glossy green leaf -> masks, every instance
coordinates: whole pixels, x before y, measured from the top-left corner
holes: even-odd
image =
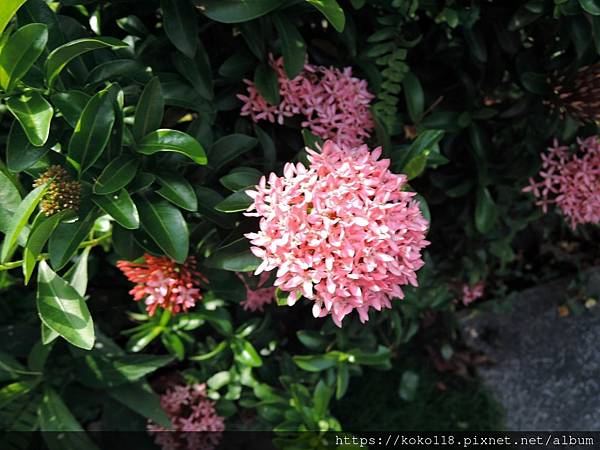
[[[195,191],[189,182],[184,178],[178,175],[162,173],[163,174],[157,174],[157,180],[161,187],[156,193],[182,209],[190,211],[196,211],[198,208],[198,203]]]
[[[273,22],[281,40],[281,44],[284,61],[284,68],[288,78],[292,79],[300,73],[304,67],[306,56],[306,45],[304,40],[294,24],[288,20],[285,16],[278,14],[273,16]]]
[[[214,96],[213,91],[213,83],[210,62],[204,46],[199,44],[196,54],[192,59],[181,53],[173,54],[173,61],[176,68],[180,74],[184,76],[201,96],[207,99],[212,100]]]
[[[195,189],[198,200],[198,212],[204,217],[220,227],[227,229],[231,229],[235,227],[236,222],[235,217],[216,210],[214,207],[223,200],[223,196],[217,192],[211,189],[201,186],[195,187]]]
[[[250,1],[228,0],[198,0],[197,3],[201,12],[212,20],[224,23],[235,23],[246,22],[264,15],[275,9],[281,5],[281,0],[254,0]]]
[[[0,232],[7,234],[10,227],[11,220],[21,201],[21,196],[11,177],[4,173],[4,171],[0,170]]]
[[[78,258],[77,261],[67,273],[65,277],[71,286],[83,297],[86,293],[88,281],[88,260],[92,247],[86,247],[81,253]]]
[[[199,307],[195,312],[199,317],[207,321],[217,331],[225,336],[231,336],[233,333],[233,328],[231,316],[227,310],[223,308],[219,308],[212,310],[207,309],[204,307]]]
[[[72,90],[70,91],[57,93],[51,96],[51,100],[53,104],[59,111],[70,126],[75,128],[80,117],[84,109],[91,97],[82,91]]]
[[[45,67],[46,81],[49,87],[53,85],[60,73],[71,60],[87,52],[103,48],[112,48],[127,47],[127,44],[117,39],[109,37],[92,37],[74,40],[57,48],[50,53],[46,61]]]
[[[418,155],[413,158],[406,164],[402,170],[403,173],[407,175],[408,180],[412,180],[422,174],[427,164],[428,155],[427,151]]]
[[[299,367],[303,370],[311,372],[318,372],[334,367],[338,363],[339,359],[337,355],[329,353],[324,355],[310,355],[294,356],[293,360],[296,364]]]
[[[265,62],[258,65],[254,73],[254,83],[258,91],[267,102],[272,105],[277,105],[281,102],[278,78],[277,74],[270,64]]]
[[[110,215],[114,220],[126,229],[135,229],[139,228],[140,222],[138,211],[135,205],[126,189],[122,189],[119,191],[104,195],[94,195],[92,198],[93,202],[98,206],[106,213]]]
[[[258,143],[257,139],[241,134],[233,134],[231,135],[225,136],[215,142],[211,149],[209,154],[210,162],[210,166],[217,170],[244,153],[254,148]]]
[[[97,85],[107,81],[112,81],[123,78],[127,80],[144,81],[150,77],[144,65],[137,61],[130,59],[117,59],[106,61],[98,65],[90,72],[85,81],[86,85]]]
[[[584,10],[590,14],[596,16],[600,15],[600,1],[596,0],[579,0],[579,3]]]
[[[137,172],[140,162],[129,155],[121,155],[111,161],[104,169],[96,181],[93,187],[93,192],[100,195],[109,194],[117,191],[129,184],[134,178]]]
[[[7,25],[10,21],[17,11],[26,0],[2,0],[2,8],[0,8],[0,34],[3,32]]]
[[[172,425],[168,417],[160,405],[160,398],[142,383],[131,383],[107,389],[106,391],[109,396],[115,400],[123,404],[132,410],[155,423],[159,424],[167,429],[171,429]]]
[[[347,391],[349,384],[349,369],[347,364],[339,364],[337,368],[336,377],[336,390],[335,392],[337,400],[341,399]]]
[[[0,257],[0,262],[5,263],[11,254],[17,242],[19,235],[26,225],[30,217],[41,200],[45,193],[48,187],[48,182],[44,185],[33,189],[20,203],[14,212],[10,220],[3,242]]]
[[[54,111],[50,103],[41,95],[37,92],[31,91],[17,97],[12,97],[7,100],[6,105],[11,112],[20,123],[29,141],[35,146],[41,146],[45,144],[49,136],[50,126]]]
[[[227,213],[231,213],[245,211],[254,201],[243,191],[239,191],[232,194],[227,197],[221,202],[215,206],[216,210]]]
[[[69,156],[73,161],[79,165],[79,171],[84,172],[95,163],[102,154],[108,143],[113,125],[115,121],[115,114],[112,99],[107,90],[99,92],[90,99],[84,109],[78,121],[69,143]]]
[[[246,366],[254,367],[258,367],[262,366],[262,360],[250,342],[246,340],[234,338],[231,343],[231,347],[234,354],[234,358],[240,363]]]
[[[13,121],[8,135],[6,147],[6,164],[9,170],[13,172],[20,172],[31,167],[38,161],[43,158],[50,150],[48,146],[38,147],[31,144],[23,129],[17,121]]]
[[[39,315],[42,321],[49,327],[75,346],[89,350],[93,347],[95,337],[92,319],[84,299],[76,290],[54,272],[45,261],[41,261],[38,270],[38,288],[36,301]]]
[[[117,254],[123,259],[132,261],[143,255],[143,249],[136,243],[132,232],[114,223],[112,231],[112,245]]]
[[[196,52],[198,39],[198,20],[195,9],[190,1],[172,0],[161,0],[160,3],[163,14],[163,25],[168,38],[175,46],[179,50],[187,56],[193,58]]]
[[[0,84],[6,92],[11,92],[17,81],[27,74],[28,71],[41,55],[48,41],[48,30],[46,25],[38,23],[34,23],[25,26],[17,30],[14,34],[10,36],[0,52]]]
[[[237,272],[249,272],[255,270],[262,261],[250,251],[247,238],[242,238],[222,247],[205,260],[205,266],[213,268],[227,270]]]
[[[134,138],[138,141],[142,140],[147,134],[159,128],[163,120],[164,108],[164,100],[161,85],[158,77],[153,77],[146,85],[138,101],[135,114],[133,129]]]
[[[232,191],[236,191],[254,186],[256,186],[263,175],[261,172],[256,169],[247,167],[239,167],[233,170],[228,175],[224,176],[219,180],[223,186]]]
[[[339,5],[336,0],[305,0],[311,4],[321,12],[339,33],[343,33],[345,26],[345,17],[344,13],[342,9]]]
[[[411,72],[409,72],[403,76],[403,89],[410,118],[415,123],[419,122],[423,114],[424,106],[424,93],[418,78]]]
[[[166,129],[163,129],[152,132],[143,138],[135,148],[138,153],[150,155],[160,152],[174,152],[182,154],[188,157],[198,164],[205,165],[207,162],[206,154],[201,144],[195,139],[189,135],[181,131]]]
[[[73,215],[73,211],[65,210],[48,217],[41,216],[41,220],[37,221],[30,232],[24,251],[23,262],[23,271],[25,284],[27,284],[37,263],[37,259],[51,235],[62,219],[69,215]]]
[[[94,224],[98,212],[94,209],[85,216],[73,223],[63,223],[59,225],[49,239],[48,247],[51,265],[55,270],[59,270],[64,267],[75,253],[80,245],[88,235]]]
[[[166,201],[155,197],[149,198],[141,196],[136,199],[142,229],[146,232],[167,255],[179,263],[185,262],[188,254],[189,238],[187,225],[181,213],[177,208]]]
[[[477,193],[475,212],[475,226],[480,233],[485,234],[492,228],[497,216],[496,206],[492,197],[488,189],[486,188],[480,188]]]
[[[77,368],[77,378],[86,385],[93,388],[105,388],[118,386],[136,381],[173,361],[174,357],[169,355],[164,356],[158,355],[124,355],[120,356],[106,355],[101,355],[94,352],[79,361]]]

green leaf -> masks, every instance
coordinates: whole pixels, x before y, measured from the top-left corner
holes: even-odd
[[[2,0],[2,7],[0,10],[0,33],[1,35],[7,25],[10,21],[17,11],[26,0]]]
[[[303,370],[310,372],[319,372],[330,368],[336,366],[339,360],[338,355],[332,352],[324,355],[308,355],[294,356],[293,359],[297,366]]]
[[[216,210],[227,213],[231,213],[245,211],[254,201],[243,191],[239,191],[232,194],[227,197],[221,202],[215,206]]]
[[[77,261],[68,272],[66,276],[69,283],[83,298],[87,289],[88,279],[88,260],[92,247],[86,247],[79,256]]]
[[[329,342],[321,333],[311,330],[299,330],[296,334],[300,342],[306,347],[311,350],[316,351],[322,351],[326,347]]]
[[[275,9],[281,5],[281,0],[254,0],[250,1],[228,0],[198,0],[197,3],[201,12],[212,20],[224,23],[237,23],[246,22],[264,15]]]
[[[336,0],[306,0],[321,12],[339,33],[343,33],[345,26],[345,17],[344,13],[342,9],[339,5]]]
[[[231,322],[231,317],[229,313],[226,309],[222,308],[218,308],[213,310],[206,309],[205,307],[199,307],[195,312],[199,317],[205,320],[216,330],[223,335],[227,337],[231,336],[233,333],[233,326]]]
[[[21,197],[17,188],[9,176],[0,169],[0,232],[7,233],[10,227],[11,220],[21,201]]]
[[[17,400],[31,392],[32,388],[36,385],[29,382],[22,381],[18,381],[4,386],[0,390],[0,409],[4,408],[9,404]]]
[[[183,177],[172,174],[157,174],[157,180],[161,186],[161,187],[156,193],[181,208],[190,211],[197,211],[198,207],[198,203],[195,191],[188,181]]]
[[[38,161],[44,157],[50,150],[48,146],[41,147],[37,147],[31,144],[22,127],[15,121],[13,121],[8,135],[6,147],[6,163],[9,170],[13,172],[20,172],[31,167]]]
[[[306,57],[306,45],[304,40],[294,24],[283,15],[277,14],[273,16],[273,21],[281,40],[281,44],[284,62],[284,68],[288,78],[293,79],[303,70]]]
[[[222,247],[205,260],[205,266],[213,268],[237,272],[249,272],[255,270],[262,261],[252,253],[249,248],[249,243],[247,239],[243,238]]]
[[[262,360],[250,342],[246,340],[240,339],[234,339],[231,343],[232,349],[234,356],[235,360],[244,365],[252,367],[258,367],[262,366]]]
[[[113,219],[123,227],[127,229],[139,229],[140,221],[137,208],[126,189],[121,189],[120,191],[104,195],[94,195],[92,198],[93,202],[98,206],[106,213],[110,215]]]
[[[36,300],[39,316],[45,324],[75,346],[89,350],[93,347],[95,337],[92,319],[84,299],[77,291],[51,269],[46,262],[42,260],[39,265],[38,274],[38,287]]]
[[[182,154],[188,157],[198,164],[205,165],[207,162],[206,154],[201,144],[195,139],[186,133],[180,131],[167,129],[161,129],[150,133],[142,139],[135,149],[139,153],[147,155],[151,155],[160,152],[174,152]]]
[[[174,357],[169,355],[165,356],[153,355],[128,355],[115,357],[100,355],[95,352],[80,359],[77,364],[77,378],[86,385],[93,388],[105,388],[118,386],[136,381],[173,361]]]
[[[261,96],[271,105],[278,105],[281,101],[279,89],[279,85],[277,73],[269,63],[265,62],[257,66],[254,75],[254,83]]]
[[[56,392],[51,387],[46,387],[38,413],[40,428],[44,439],[49,450],[97,450],[97,448],[88,437],[84,430]]]
[[[161,406],[159,397],[142,383],[136,383],[123,385],[107,389],[106,391],[109,396],[115,400],[123,404],[135,412],[167,429],[171,429],[172,425],[168,417]]]
[[[42,342],[44,345],[48,345],[58,338],[59,334],[57,333],[42,322],[41,323],[41,334]]]
[[[201,355],[192,356],[187,359],[194,361],[204,361],[209,360],[215,357],[221,353],[230,346],[227,341],[222,341],[209,352]]]
[[[184,263],[188,254],[189,238],[187,225],[180,211],[168,202],[154,197],[149,199],[145,197],[141,196],[136,199],[142,229],[146,232],[167,255],[179,263]]]
[[[50,53],[45,64],[45,69],[46,79],[48,87],[52,87],[59,74],[70,61],[79,56],[87,52],[102,48],[123,47],[127,47],[127,44],[117,39],[109,37],[93,37],[74,40],[57,48]]]
[[[0,84],[6,92],[11,92],[17,81],[27,74],[29,70],[37,60],[42,53],[48,41],[48,29],[46,25],[39,23],[33,23],[25,26],[17,30],[7,41],[0,51]]]
[[[406,370],[403,374],[401,378],[399,389],[399,395],[403,400],[408,401],[413,401],[416,397],[418,387],[419,383],[419,375],[415,372],[410,370]]]
[[[73,211],[65,210],[48,217],[41,216],[41,220],[36,221],[30,233],[24,250],[23,263],[24,283],[27,284],[37,263],[37,259],[54,230],[65,216],[73,214]]]
[[[233,170],[227,175],[223,177],[219,180],[223,186],[232,191],[237,191],[257,185],[260,179],[264,175],[256,169],[247,167],[238,167]]]
[[[8,225],[8,228],[4,239],[0,256],[0,262],[4,263],[12,252],[19,236],[21,232],[25,227],[31,215],[44,195],[50,183],[46,183],[45,185],[35,188],[22,200],[13,214]]]
[[[226,385],[231,381],[231,376],[230,372],[226,371],[222,371],[216,373],[207,380],[207,385],[213,390],[217,390]]]
[[[100,195],[109,194],[118,191],[130,183],[134,178],[137,172],[140,162],[129,155],[121,155],[111,161],[104,169],[96,181],[93,187],[93,192]]]
[[[235,227],[236,222],[235,217],[221,212],[214,209],[215,206],[223,200],[223,196],[214,190],[201,186],[197,186],[195,189],[198,200],[198,212],[204,217],[220,227],[227,229],[231,229]]]
[[[131,231],[119,226],[118,224],[114,224],[112,231],[112,244],[114,249],[121,259],[134,260],[143,255],[143,249],[137,244]]]
[[[486,188],[479,188],[477,194],[475,212],[475,226],[480,233],[485,234],[492,229],[497,217],[496,205],[488,189]]]
[[[48,248],[50,256],[50,261],[54,270],[59,270],[66,265],[77,250],[82,241],[87,237],[93,226],[98,213],[95,208],[84,217],[73,223],[63,223],[59,225],[51,236],[49,240]]]
[[[146,85],[138,101],[135,113],[133,129],[134,138],[138,141],[142,139],[149,133],[159,128],[163,120],[164,108],[164,100],[160,82],[158,77],[153,77]]]
[[[94,164],[102,154],[108,143],[113,125],[115,121],[115,116],[112,99],[107,90],[98,93],[91,98],[84,109],[78,121],[69,143],[69,156],[73,161],[79,165],[79,171],[82,173]]]
[[[349,369],[347,364],[338,364],[336,376],[336,399],[339,400],[344,396],[347,391],[349,384]]]
[[[390,351],[387,347],[380,345],[375,352],[367,352],[360,350],[352,350],[347,353],[353,356],[353,362],[357,364],[364,365],[383,365],[389,363],[390,357]]]
[[[406,164],[402,170],[403,173],[407,175],[408,180],[412,180],[422,174],[427,164],[428,156],[428,152],[425,152],[418,155],[413,158]]]
[[[405,74],[403,81],[403,88],[409,115],[414,124],[415,123],[419,122],[423,114],[424,106],[424,94],[420,83],[417,77],[411,72]]]
[[[225,136],[215,142],[211,149],[209,154],[210,160],[210,164],[216,171],[223,167],[226,164],[239,156],[255,147],[258,143],[257,139],[251,137],[243,134],[234,134]]]
[[[213,83],[210,62],[206,51],[200,42],[195,57],[190,58],[181,53],[173,54],[173,62],[176,68],[190,83],[199,94],[205,99],[212,100],[214,96],[213,89]]]
[[[18,97],[12,97],[7,100],[6,105],[19,122],[28,138],[31,143],[36,146],[41,146],[45,144],[48,138],[50,129],[50,125],[54,112],[53,108],[47,100],[37,92],[28,92]]]
[[[584,10],[590,14],[596,16],[600,15],[600,1],[596,0],[579,0],[579,3]]]
[[[314,409],[316,416],[316,420],[320,420],[325,416],[330,401],[333,394],[333,390],[326,384],[325,380],[320,379],[315,388],[313,396]]]
[[[179,50],[187,56],[191,58],[195,55],[197,47],[198,37],[198,29],[196,12],[190,1],[172,0],[161,0],[160,2],[163,15],[163,25],[168,38],[175,46]]]
[[[75,90],[57,93],[51,96],[51,100],[54,105],[59,111],[70,126],[75,128],[80,117],[85,107],[90,100],[90,96],[83,92]]]

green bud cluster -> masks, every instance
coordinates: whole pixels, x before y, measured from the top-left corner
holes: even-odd
[[[41,186],[51,180],[49,187],[44,196],[40,204],[40,208],[46,216],[50,216],[59,212],[66,210],[76,210],[80,207],[81,185],[78,181],[73,181],[66,170],[62,167],[58,165],[53,165],[38,178],[34,181],[34,187]]]

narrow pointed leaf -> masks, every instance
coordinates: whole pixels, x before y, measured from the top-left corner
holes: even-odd
[[[196,194],[190,183],[184,178],[180,176],[165,174],[157,174],[157,180],[162,187],[156,192],[157,194],[183,209],[190,211],[197,211],[198,205]]]
[[[52,105],[42,96],[37,92],[28,92],[20,96],[9,98],[6,103],[7,107],[20,123],[30,142],[35,146],[41,146],[45,144],[48,138],[50,129],[50,125],[54,112]]]
[[[13,172],[20,172],[32,166],[46,155],[50,149],[48,146],[37,147],[32,144],[27,137],[23,129],[17,121],[14,121],[11,126],[7,140],[6,151],[6,163],[9,170]]]
[[[89,95],[81,91],[72,90],[70,91],[57,93],[51,96],[51,100],[53,104],[59,111],[70,126],[75,128],[80,117],[85,107],[90,99]]]
[[[181,131],[166,129],[161,129],[153,132],[144,137],[135,149],[140,154],[151,155],[160,152],[174,152],[182,154],[188,157],[198,164],[205,165],[207,162],[206,154],[201,144],[195,139],[189,135]]]
[[[163,15],[165,31],[169,39],[175,46],[179,50],[187,56],[191,58],[195,55],[197,47],[198,32],[197,17],[196,12],[190,1],[172,0],[161,0],[160,2]]]
[[[113,218],[118,223],[126,229],[135,229],[139,228],[140,222],[138,212],[136,207],[126,189],[122,189],[118,192],[105,195],[94,195],[92,199],[94,203]]]
[[[151,132],[159,128],[163,119],[164,109],[164,100],[160,82],[158,77],[153,77],[146,85],[139,99],[136,109],[134,120],[133,130],[134,138],[138,141]]]
[[[51,236],[49,240],[48,248],[50,256],[50,261],[52,266],[55,270],[59,270],[64,267],[75,253],[80,245],[88,235],[92,228],[97,215],[95,208],[84,217],[73,223],[63,223],[59,225]]]
[[[306,56],[306,45],[304,40],[298,31],[295,25],[282,15],[278,14],[273,16],[273,22],[281,39],[281,43],[284,63],[284,69],[289,79],[296,77],[304,67]]]
[[[128,155],[121,155],[110,162],[102,172],[96,181],[93,187],[93,192],[100,195],[109,194],[117,191],[129,184],[134,178],[137,173],[139,165],[139,161]]]
[[[210,166],[217,170],[221,168],[226,164],[239,156],[255,147],[258,142],[256,138],[241,134],[232,134],[221,138],[213,145],[209,154],[210,162]]]
[[[26,74],[42,53],[48,40],[48,30],[46,25],[39,23],[33,23],[25,26],[16,31],[8,40],[0,52],[0,84],[6,92],[10,92],[18,81]]]

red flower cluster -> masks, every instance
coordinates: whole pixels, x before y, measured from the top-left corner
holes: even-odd
[[[168,310],[175,314],[189,309],[195,306],[196,301],[201,299],[202,295],[198,287],[199,280],[206,281],[202,275],[197,271],[195,258],[191,257],[183,264],[179,264],[167,257],[156,257],[145,253],[143,263],[137,263],[126,261],[118,261],[117,266],[130,281],[137,284],[129,293],[134,296],[134,300],[138,301],[143,299],[149,315],[153,315],[158,307]]]

